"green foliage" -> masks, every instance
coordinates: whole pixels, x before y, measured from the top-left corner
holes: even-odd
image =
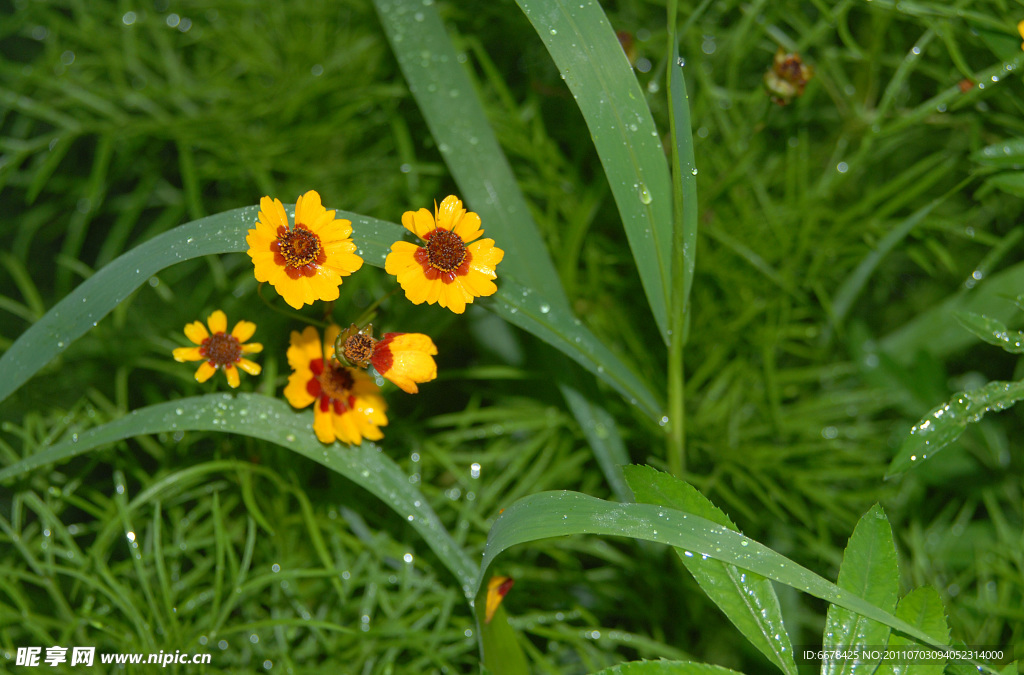
[[[212,651],[211,672],[478,672],[482,655],[488,672],[763,672],[765,660],[793,673],[782,645],[857,644],[860,624],[899,644],[1018,644],[1024,639],[1020,415],[1001,411],[1019,399],[1016,298],[1024,281],[1021,170],[1020,16],[1002,2],[814,2],[522,3],[346,2],[113,3],[15,2],[0,24],[0,197],[5,206],[0,280],[0,659],[27,645],[97,645],[102,651]],[[496,293],[460,317],[389,296],[376,309],[375,327],[431,333],[439,348],[440,377],[415,398],[387,391],[390,423],[379,446],[321,446],[309,432],[310,417],[281,402],[288,332],[310,321],[354,321],[394,287],[380,267],[403,211],[427,206],[457,192],[504,251]],[[243,242],[261,194],[288,201],[312,187],[351,221],[367,268],[346,280],[335,305],[294,314],[260,298]],[[216,309],[257,322],[263,372],[229,397],[169,358],[184,325]],[[768,101],[761,81],[780,45],[816,69],[804,94],[782,108]],[[517,581],[491,625],[466,600],[491,567]],[[932,674],[942,666],[882,664],[879,672]]]

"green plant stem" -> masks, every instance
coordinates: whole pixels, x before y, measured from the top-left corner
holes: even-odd
[[[678,132],[675,116],[685,111],[673,109],[677,93],[673,91],[673,85],[682,82],[682,76],[673,76],[678,68],[678,45],[676,32],[677,0],[671,0],[668,5],[669,46],[670,64],[667,70],[667,85],[669,109],[670,133],[672,141],[673,201],[672,271],[670,297],[668,368],[667,386],[668,390],[668,431],[666,452],[669,473],[681,479],[686,469],[685,426],[685,386],[683,348],[685,341],[685,321],[689,287],[684,257],[685,235],[684,221],[685,217],[680,154],[679,145],[676,141]],[[689,116],[687,110],[685,117],[687,121]]]
[[[297,312],[286,310],[276,305],[272,299],[266,298],[262,292],[266,282],[261,282],[257,288],[257,293],[259,297],[268,309],[289,318],[301,321],[308,324],[317,326],[322,328],[326,328],[328,324],[326,321],[321,321],[310,318]]]

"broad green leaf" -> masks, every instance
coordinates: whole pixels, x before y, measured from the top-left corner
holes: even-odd
[[[1019,169],[1024,168],[1024,139],[1017,138],[990,145],[972,153],[969,158],[980,166],[1001,169]]]
[[[644,95],[621,46],[600,5],[594,0],[516,0],[548,50],[575,99],[587,124],[616,202],[651,311],[666,343],[669,339],[668,322],[672,267],[672,208],[670,179],[663,147]]]
[[[312,432],[312,411],[297,412],[282,400],[255,394],[235,394],[213,394],[176,400],[138,409],[121,418],[70,437],[1,470],[0,481],[11,479],[52,463],[66,460],[117,441],[145,434],[170,433],[185,431],[215,431],[245,435],[274,443],[314,461],[352,481],[380,499],[407,521],[422,537],[467,593],[471,590],[477,572],[477,566],[451,537],[425,499],[398,466],[375,445],[367,442],[357,447],[321,444]]]
[[[957,321],[965,328],[980,339],[990,344],[998,346],[1008,352],[1017,354],[1024,353],[1024,333],[1010,330],[1004,323],[996,319],[970,312],[959,312],[954,315]]]
[[[949,631],[941,598],[934,588],[926,586],[914,590],[900,600],[896,609],[895,615],[933,635],[941,636],[948,641]],[[945,663],[929,663],[911,660],[907,662],[895,662],[883,661],[876,675],[943,675]],[[917,647],[916,643],[894,632],[890,637],[887,648],[891,650],[912,649]]]
[[[170,265],[203,255],[246,251],[245,235],[256,221],[258,207],[245,207],[201,219],[175,228],[123,254],[82,283],[21,335],[0,359],[0,402],[99,321],[152,276]],[[507,320],[554,346],[613,387],[624,397],[654,419],[661,416],[662,403],[630,368],[566,310],[558,310],[547,294],[523,287],[499,275],[498,292],[490,299],[482,299],[481,304]],[[354,240],[366,263],[382,268],[391,244],[404,236],[406,229],[395,224],[339,210],[336,216],[352,220]],[[286,207],[288,215],[293,216],[294,204]]]
[[[467,72],[466,57],[457,53],[446,31],[435,3],[421,0],[375,0],[374,5],[396,58],[427,125],[469,208],[479,214],[487,237],[492,237],[506,253],[498,272],[512,276],[525,286],[543,292],[552,306],[568,309],[568,303],[557,273],[506,158],[486,117],[483,106]]]
[[[671,661],[660,660],[662,661],[643,661],[623,663],[591,674],[592,675],[743,675],[736,671],[713,665],[693,662]]]
[[[759,575],[726,563],[677,548],[676,552],[685,566],[708,596],[751,643],[785,673],[795,675],[797,669],[789,636],[784,626],[779,602],[771,582]],[[739,531],[730,518],[692,486],[670,475],[645,466],[630,465],[624,468],[624,474],[637,502],[661,505],[700,516],[731,530]]]
[[[1024,382],[1014,382],[994,381],[978,389],[958,393],[947,402],[935,408],[912,428],[888,469],[887,476],[898,474],[928,459],[956,440],[966,429],[969,424],[979,422],[987,412],[1004,410],[1024,398]]]
[[[887,612],[895,609],[898,597],[899,575],[895,546],[889,521],[880,505],[875,504],[858,522],[845,550],[836,584]],[[890,630],[890,626],[857,613],[839,605],[833,604],[828,607],[823,643],[823,650],[861,651],[871,647],[877,648],[887,643]],[[822,663],[822,675],[872,675],[878,666],[878,661],[826,660]],[[949,635],[941,635],[941,640],[944,644]]]
[[[483,601],[480,590],[489,566],[497,556],[512,546],[553,537],[580,534],[628,537],[670,545],[734,565],[845,608],[904,632],[928,645],[942,647],[943,642],[849,591],[841,588],[763,545],[740,534],[700,516],[665,507],[648,504],[607,502],[575,491],[539,492],[523,498],[508,506],[492,525],[485,548],[480,574],[477,578],[473,595],[478,603]]]
[[[1008,194],[1018,197],[1024,197],[1024,172],[1018,171],[1016,172],[1005,172],[997,174],[986,179],[983,184],[981,189],[986,191],[991,188],[997,189]]]

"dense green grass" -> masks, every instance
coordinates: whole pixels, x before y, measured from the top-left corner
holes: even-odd
[[[832,580],[853,527],[875,501],[886,507],[899,551],[903,591],[932,584],[942,597],[954,637],[969,644],[1024,645],[1024,502],[1018,413],[991,415],[933,461],[894,480],[882,480],[909,426],[955,391],[1021,375],[1017,360],[970,337],[940,305],[956,295],[971,307],[993,275],[1019,273],[1022,199],[984,184],[990,171],[971,153],[1024,133],[1017,8],[998,1],[896,3],[862,2],[683,3],[681,35],[697,158],[700,232],[686,352],[686,478],[733,518],[745,534]],[[0,191],[5,246],[0,258],[0,344],[5,348],[84,279],[125,251],[183,222],[275,196],[286,202],[316,188],[328,206],[392,221],[457,189],[369,3],[156,3],[139,9],[111,4],[16,2],[0,21]],[[241,436],[182,432],[134,438],[97,453],[40,470],[0,488],[0,656],[26,645],[96,645],[103,651],[213,651],[213,672],[474,672],[478,664],[477,629],[461,588],[412,527],[362,488],[278,447]],[[571,368],[551,347],[482,310],[459,317],[395,297],[384,304],[385,327],[430,332],[439,347],[440,378],[416,398],[389,392],[390,420],[383,446],[475,561],[499,510],[542,490],[569,489],[609,499],[614,494],[590,447],[610,430],[582,427],[552,382],[552,371]],[[513,3],[440,5],[576,315],[655,389],[662,390],[667,361],[615,204],[584,119],[532,26]],[[2,405],[3,464],[140,407],[224,388],[221,376],[198,386],[191,366],[170,360],[184,325],[217,308],[258,323],[264,374],[243,380],[242,390],[278,396],[287,376],[287,333],[298,325],[261,303],[246,255],[229,253],[167,267]],[[495,564],[517,581],[505,604],[538,672],[584,673],[634,658],[691,658],[757,674],[771,668],[712,605],[667,549],[616,539],[574,536],[514,549]],[[631,32],[645,67],[636,75],[667,146],[665,10],[657,3],[623,2],[605,7],[616,30]],[[656,422],[583,372],[578,380],[612,414],[632,461],[666,468],[665,443]],[[778,44],[799,50],[817,71],[804,96],[785,108],[770,103],[761,81]],[[825,604],[780,586],[780,600],[794,644],[820,644]],[[387,274],[369,267],[345,282],[334,316],[344,324],[391,288]],[[994,304],[1013,321],[1012,290]],[[962,78],[987,85],[961,92]]]

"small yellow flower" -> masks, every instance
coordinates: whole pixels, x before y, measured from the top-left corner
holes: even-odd
[[[403,226],[425,242],[425,247],[403,241],[394,242],[385,261],[385,268],[388,273],[396,276],[408,299],[415,304],[437,303],[459,314],[463,313],[467,303],[472,303],[475,297],[490,296],[498,290],[492,280],[496,278],[495,267],[503,259],[504,251],[496,247],[492,239],[477,240],[483,233],[479,216],[464,209],[461,200],[452,195],[445,198],[432,215],[427,209],[404,212],[402,219]]]
[[[298,309],[317,300],[336,300],[340,294],[339,288],[343,279],[360,268],[364,261],[355,253],[356,247],[351,238],[352,229],[350,220],[335,218],[335,210],[328,211],[322,206],[320,195],[315,191],[309,191],[297,199],[295,210],[295,225],[291,229],[281,201],[265,195],[260,202],[260,210],[255,228],[248,231],[246,241],[249,246],[248,255],[253,259],[255,278],[261,282],[269,282],[291,307]]]
[[[379,374],[392,382],[408,393],[418,393],[418,383],[424,383],[436,379],[437,369],[433,356],[437,354],[437,348],[428,335],[416,333],[385,333],[379,341],[373,338],[372,325],[359,331],[354,324],[335,341],[335,353],[338,358],[352,365],[365,368],[371,363]]]
[[[241,358],[243,354],[261,353],[263,346],[259,343],[246,343],[253,335],[256,329],[256,324],[244,320],[236,323],[231,333],[227,333],[227,319],[224,311],[216,310],[206,319],[209,330],[198,320],[184,327],[185,336],[198,347],[177,348],[173,350],[173,356],[177,362],[203,361],[195,374],[196,381],[206,382],[219,367],[224,370],[229,385],[236,389],[241,381],[237,370],[240,369],[254,376],[261,372],[261,366],[247,359]]]
[[[323,344],[315,327],[308,327],[301,333],[292,331],[287,357],[293,372],[284,391],[285,398],[296,408],[304,408],[315,402],[313,430],[322,443],[332,443],[336,440],[350,444],[359,444],[363,439],[378,440],[384,436],[379,427],[387,425],[386,404],[379,392],[379,388],[365,372],[341,364],[332,357],[335,341],[341,329],[334,324],[327,328]]]

